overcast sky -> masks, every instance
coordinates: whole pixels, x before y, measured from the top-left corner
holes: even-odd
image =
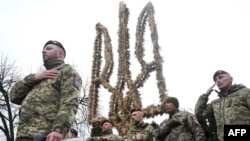
[[[213,84],[212,76],[215,71],[222,68],[232,74],[235,83],[242,83],[250,87],[250,71],[249,62],[250,58],[249,54],[250,40],[250,1],[246,0],[211,0],[207,1],[195,0],[178,0],[173,1],[151,0],[155,10],[155,19],[159,36],[159,43],[164,61],[163,66],[163,74],[166,80],[166,85],[169,96],[175,96],[179,99],[180,107],[193,109],[198,97],[207,90],[207,88]],[[108,28],[111,39],[112,39],[113,53],[117,55],[117,42],[119,0],[16,0],[0,0],[0,52],[7,56],[12,60],[15,60],[18,67],[22,68],[22,74],[26,76],[30,71],[35,72],[38,67],[42,66],[42,58],[41,53],[44,43],[51,39],[60,41],[65,47],[67,52],[66,63],[75,64],[77,68],[84,79],[90,79],[92,62],[92,56],[94,41],[96,34],[95,25],[99,22]],[[130,11],[129,23],[131,56],[134,57],[134,49],[135,29],[138,17],[143,8],[149,1],[147,0],[124,0]],[[155,104],[159,103],[158,94],[155,78],[155,73],[153,73],[141,91],[144,107],[150,104]],[[146,51],[145,55],[150,62],[152,55],[150,36],[146,35],[145,47]],[[135,69],[138,64],[137,60],[131,60],[131,68],[132,76],[135,76],[140,72]],[[112,76],[113,87],[116,82],[116,76],[118,61],[114,59],[115,63],[114,73]],[[216,98],[216,94],[213,93],[211,99]],[[108,108],[108,101],[103,106]]]

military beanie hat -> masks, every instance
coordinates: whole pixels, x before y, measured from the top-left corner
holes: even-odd
[[[216,81],[216,77],[219,75],[224,74],[229,74],[229,73],[223,70],[218,70],[214,73],[213,77],[214,83]]]
[[[179,108],[179,102],[177,98],[175,97],[169,97],[166,99],[166,103],[173,103],[171,104],[175,105],[176,108]]]
[[[49,44],[57,45],[59,47],[64,51],[65,56],[63,57],[66,57],[66,51],[63,45],[59,42],[55,40],[50,40],[46,42],[43,48],[44,48]]]

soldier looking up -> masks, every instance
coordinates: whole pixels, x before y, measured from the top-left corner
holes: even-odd
[[[16,141],[34,141],[34,137],[35,138],[39,137],[37,135],[41,136],[46,137],[46,141],[61,141],[69,131],[71,125],[75,119],[75,117],[78,107],[78,99],[82,83],[81,79],[77,72],[69,65],[64,63],[64,60],[66,53],[65,49],[61,43],[57,41],[51,40],[43,45],[42,55],[44,66],[46,70],[32,74],[27,75],[24,79],[19,81],[15,84],[11,90],[10,94],[10,98],[11,102],[16,104],[21,105],[18,129],[17,130]]]

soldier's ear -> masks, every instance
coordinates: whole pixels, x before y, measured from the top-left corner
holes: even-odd
[[[65,56],[64,52],[63,51],[59,51],[58,53],[59,57],[63,59]]]

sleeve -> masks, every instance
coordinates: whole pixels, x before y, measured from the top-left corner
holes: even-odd
[[[145,128],[144,132],[142,132],[143,137],[143,141],[154,141],[155,140],[154,137],[155,139],[154,134],[155,129],[150,125],[149,125]]]
[[[250,112],[250,89],[248,88],[247,87],[246,93],[244,95],[243,100],[245,100],[246,104],[247,107]]]
[[[122,137],[118,135],[110,134],[112,135],[108,136],[108,139],[111,141],[121,141],[122,139]]]
[[[205,112],[210,110],[207,108],[213,108],[209,106],[208,107],[207,101],[208,103],[208,96],[204,94],[200,96],[197,101],[195,105],[195,116],[197,116],[198,120],[201,118],[203,118]]]
[[[212,103],[207,104],[208,100],[208,96],[204,94],[200,96],[195,106],[195,115],[202,128],[204,131],[205,135],[207,139],[212,138],[215,136],[217,136],[216,133],[216,123],[215,118],[213,112]]]
[[[187,123],[185,123],[185,119],[184,118],[184,123],[187,124],[189,125],[187,125],[190,130],[193,134],[195,139],[195,141],[205,141],[206,139],[206,137],[203,129],[194,115],[190,113],[189,115],[188,113],[187,119]]]
[[[130,129],[129,130],[126,135],[125,134],[122,138],[123,141],[134,141],[135,140],[135,136],[136,132],[133,132],[133,127]]]
[[[26,96],[32,89],[36,84],[35,80],[34,79],[34,74],[31,74],[27,76],[22,80],[18,81],[12,88],[10,92],[10,101],[15,104],[21,105],[21,104],[23,100]]]
[[[59,71],[61,71],[60,88],[59,87],[60,95],[60,108],[57,114],[53,124],[53,129],[51,130],[56,131],[62,133],[65,135],[68,131],[70,127],[74,121],[76,117],[75,118],[78,108],[79,104],[78,102],[78,98],[80,94],[80,90],[82,85],[82,81],[78,73],[75,71],[70,67],[67,67],[62,70]]]
[[[136,134],[142,134],[143,138],[143,141],[155,141],[154,132],[155,129],[150,125],[146,123],[145,122],[144,126],[139,129],[135,129],[135,128],[130,129],[126,135],[124,136],[123,136],[122,140],[125,141],[136,141]]]
[[[154,132],[156,139],[160,139],[160,140],[164,139],[171,130],[170,126],[169,125],[169,120],[167,119],[163,121],[155,131],[155,134]]]

